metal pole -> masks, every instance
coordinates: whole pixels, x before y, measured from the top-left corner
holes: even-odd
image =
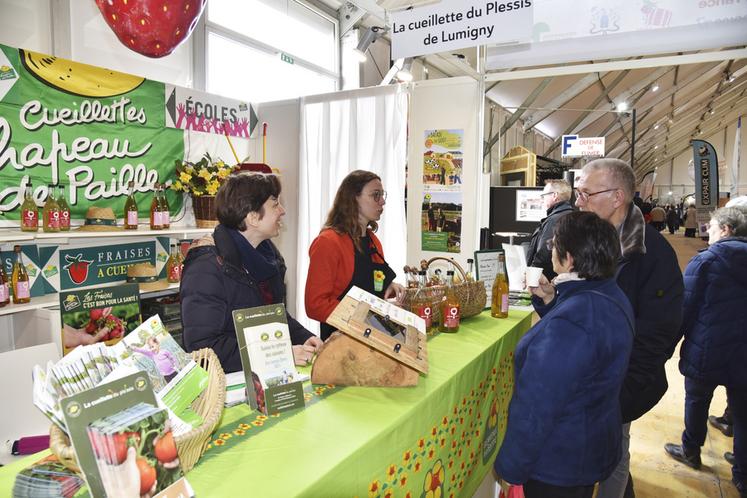
[[[631,156],[630,163],[631,167],[635,169],[634,159],[636,139],[636,110],[635,107],[632,111],[632,118],[631,141]]]

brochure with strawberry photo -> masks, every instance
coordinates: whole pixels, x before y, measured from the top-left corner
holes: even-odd
[[[62,409],[79,466],[86,480],[92,498],[111,496],[125,497],[194,496],[181,471],[177,448],[166,411],[159,408],[147,375],[142,371],[60,400]]]
[[[108,345],[116,344],[126,335],[137,327],[141,322],[139,289],[137,284],[124,284],[113,287],[105,287],[60,293],[60,310],[62,325],[62,338],[63,354],[67,354],[77,346],[103,342]]]
[[[278,304],[235,310],[233,316],[247,391],[247,402],[253,409],[257,409],[267,415],[305,406],[301,378],[295,367],[289,330],[284,305]]]

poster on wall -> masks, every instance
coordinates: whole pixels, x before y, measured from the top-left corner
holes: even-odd
[[[423,157],[423,184],[430,185],[457,186],[461,185],[463,153],[462,149],[464,141],[464,130],[458,129],[451,130],[426,130],[424,140],[425,149]]]
[[[445,191],[428,189],[424,193],[421,210],[421,249],[425,251],[431,251],[459,253],[461,245],[462,208],[462,193],[458,191]]]
[[[528,190],[516,189],[516,213],[515,220],[518,222],[538,222],[547,216],[547,212],[544,206],[541,190]]]
[[[31,195],[40,209],[48,196],[48,185],[61,185],[70,208],[73,224],[79,224],[91,205],[107,205],[121,218],[128,193],[128,183],[132,180],[141,219],[148,219],[155,182],[170,185],[175,175],[175,161],[192,160],[228,146],[224,134],[233,135],[232,142],[240,155],[246,153],[249,135],[258,122],[253,108],[245,103],[170,86],[168,95],[165,84],[128,74],[0,44],[0,226],[17,227],[26,188],[31,186]],[[166,196],[173,215],[183,208],[183,195],[167,188]]]

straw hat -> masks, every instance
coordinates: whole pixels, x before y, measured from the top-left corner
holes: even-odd
[[[93,206],[88,208],[85,218],[85,224],[77,229],[81,231],[120,231],[124,229],[121,227],[117,226],[117,219],[112,209],[108,207],[99,207]]]
[[[169,284],[166,280],[159,280],[157,271],[155,266],[149,263],[138,263],[128,267],[127,274],[127,283],[138,283],[141,292],[161,290],[168,288]]]

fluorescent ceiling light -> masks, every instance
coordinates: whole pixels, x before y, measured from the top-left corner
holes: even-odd
[[[625,102],[621,102],[617,104],[617,111],[622,112],[627,111],[628,107],[628,104]]]
[[[652,92],[654,92],[658,91],[659,87],[658,83],[657,85],[656,83],[651,89]]]

